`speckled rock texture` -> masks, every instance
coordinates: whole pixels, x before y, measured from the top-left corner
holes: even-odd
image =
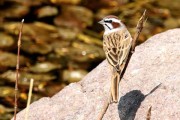
[[[120,84],[120,99],[119,103],[110,105],[103,119],[104,120],[145,120],[147,115],[148,108],[152,105],[151,114],[151,120],[176,120],[180,119],[180,29],[173,29],[156,35],[147,40],[146,42],[137,47],[130,61],[123,78]],[[29,120],[97,120],[97,118],[104,105],[108,99],[110,85],[111,73],[109,69],[107,61],[105,60],[98,66],[87,75],[84,79],[77,83],[73,83],[66,87],[61,91],[52,97],[50,99],[49,97],[43,98],[38,101],[31,104],[29,111]],[[25,109],[17,114],[17,120],[24,120]]]

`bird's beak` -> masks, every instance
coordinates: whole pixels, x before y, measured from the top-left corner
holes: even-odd
[[[104,24],[104,21],[102,20],[97,23],[101,24]]]

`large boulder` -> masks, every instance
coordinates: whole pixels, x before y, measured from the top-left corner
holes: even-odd
[[[176,120],[180,118],[180,29],[173,29],[156,35],[147,40],[146,42],[136,47],[135,52],[132,56],[125,73],[123,78],[120,83],[120,99],[119,103],[110,105],[105,114],[103,120],[134,120],[145,120],[146,118],[149,107],[152,106],[151,113],[151,120]],[[110,92],[110,85],[111,73],[109,69],[107,61],[105,60],[98,66],[93,70],[79,82],[70,84],[54,96],[50,98],[49,97],[43,98],[35,102],[30,105],[29,114],[29,120],[97,120],[97,119],[105,104],[107,103]],[[17,114],[17,120],[24,120],[25,110],[23,110]]]

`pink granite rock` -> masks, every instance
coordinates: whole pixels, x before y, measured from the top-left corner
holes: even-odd
[[[151,115],[151,120],[176,120],[180,119],[180,29],[173,29],[156,35],[147,40],[147,41],[139,46],[137,46],[135,52],[132,57],[122,80],[120,84],[120,102],[116,104],[111,104],[108,109],[103,119],[104,120],[134,120],[145,120],[147,113],[149,107],[152,106]],[[31,104],[29,111],[29,120],[97,120],[98,116],[100,113],[104,105],[108,99],[110,84],[111,73],[108,67],[107,61],[105,60],[98,66],[93,70],[79,82],[71,84],[55,95],[50,98],[43,98],[38,101]],[[25,109],[17,114],[17,120],[24,120]]]

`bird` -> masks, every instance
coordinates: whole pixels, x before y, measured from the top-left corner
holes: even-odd
[[[131,35],[124,24],[121,21],[117,16],[111,15],[109,15],[105,17],[100,21],[98,23],[102,25],[103,25],[104,29],[103,40],[103,49],[105,53],[106,58],[109,64],[110,68],[112,72],[110,92],[111,94],[110,103],[117,103],[119,100],[119,89],[120,77],[127,61],[128,57],[132,44],[132,39]]]

